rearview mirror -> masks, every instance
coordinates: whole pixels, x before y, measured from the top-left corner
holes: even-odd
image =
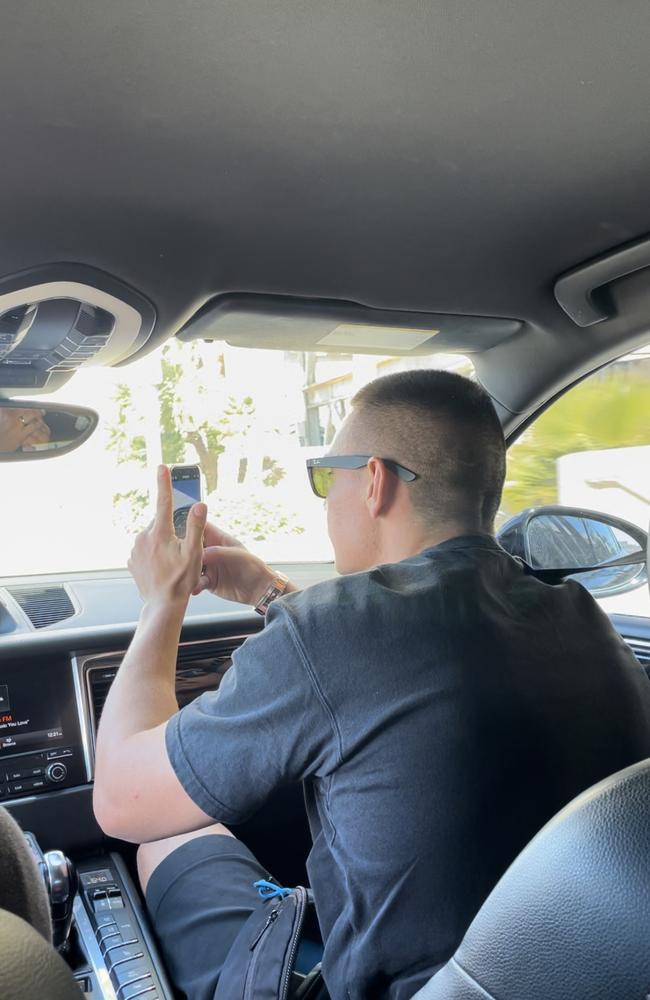
[[[98,415],[92,410],[75,406],[20,400],[1,400],[0,405],[0,462],[42,459],[64,454],[77,448],[92,434],[98,424]]]
[[[548,506],[528,509],[513,517],[499,532],[498,541],[510,554],[523,559],[540,578],[551,584],[574,575],[595,597],[600,598],[623,594],[647,583],[646,553],[647,535],[643,529],[613,516],[582,509],[557,506]]]

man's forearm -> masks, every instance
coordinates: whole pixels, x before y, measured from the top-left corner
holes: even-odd
[[[175,691],[175,670],[180,633],[187,602],[161,602],[144,606],[135,635],[110,689],[103,711],[97,739],[96,756],[96,781],[110,783],[114,773],[121,768],[121,754],[127,751],[129,738],[166,722],[178,709]]]

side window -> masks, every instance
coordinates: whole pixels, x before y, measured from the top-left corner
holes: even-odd
[[[541,415],[509,450],[507,476],[498,528],[529,508],[552,505],[568,506],[597,512],[623,520],[647,532],[650,520],[650,346],[616,361],[573,388]],[[590,557],[586,565],[618,559],[639,549],[638,544],[616,526],[573,517],[570,521],[549,515],[529,524],[536,551],[555,564],[562,553],[573,566],[580,557]],[[650,616],[650,594],[642,567],[636,575],[628,569],[612,574],[611,586],[603,586],[604,574],[600,571],[576,577],[592,591],[607,612]]]

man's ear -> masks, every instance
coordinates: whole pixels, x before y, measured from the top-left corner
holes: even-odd
[[[394,501],[398,482],[397,477],[390,474],[382,460],[372,456],[368,461],[367,470],[368,479],[367,484],[366,502],[369,514],[373,519],[386,514]]]

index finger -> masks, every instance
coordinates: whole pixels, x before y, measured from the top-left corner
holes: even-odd
[[[156,514],[154,523],[154,527],[161,529],[169,534],[173,534],[173,507],[171,477],[169,468],[163,464],[158,467],[157,486],[157,497]]]

